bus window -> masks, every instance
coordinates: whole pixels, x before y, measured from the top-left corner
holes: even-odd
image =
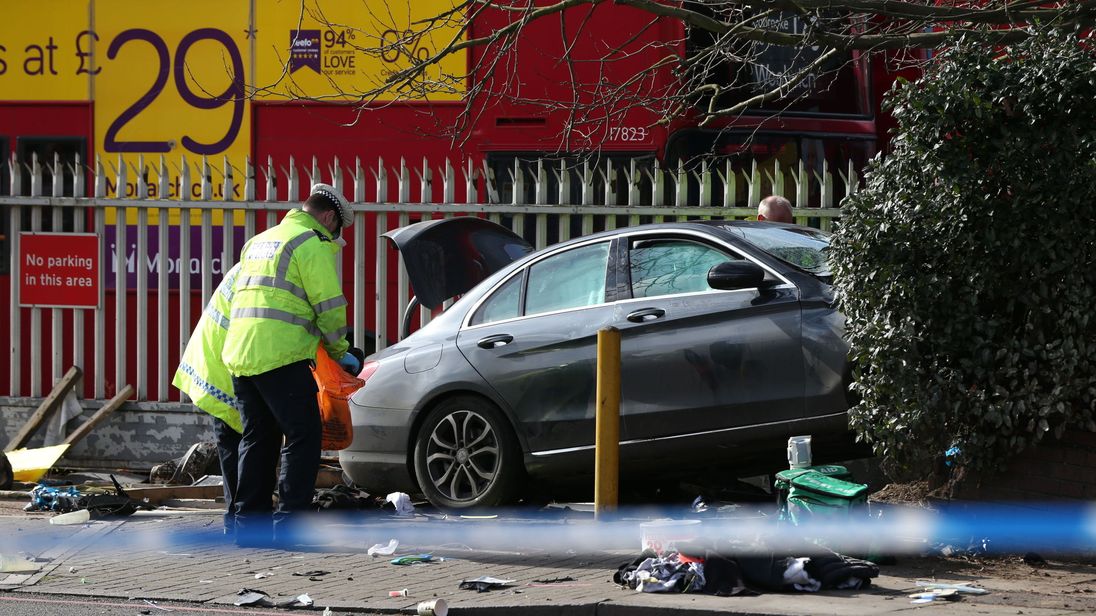
[[[762,196],[777,193],[769,177],[778,161],[783,175],[785,196],[789,197],[797,207],[838,207],[847,192],[840,174],[847,174],[850,160],[858,173],[876,152],[875,139],[870,135],[815,135],[810,133],[737,130],[717,130],[687,129],[675,133],[669,142],[667,158],[674,161],[684,160],[687,169],[696,169],[700,160],[708,160],[711,167],[725,172],[725,161],[729,161],[738,178],[732,203],[724,203],[722,191],[715,191],[711,198],[714,206],[737,207],[755,207],[757,203],[749,203],[749,188],[746,180],[756,159],[762,185],[756,192]],[[800,160],[809,176],[806,204],[796,204],[793,172],[797,173]],[[831,199],[824,204],[817,176],[823,175],[823,161],[832,178],[834,191]],[[690,177],[690,199],[696,192],[695,179]]]
[[[718,100],[718,106],[730,106],[776,89],[784,89],[783,96],[751,109],[747,113],[791,115],[853,116],[868,117],[873,113],[869,98],[871,87],[866,57],[856,52],[844,52],[829,60],[815,72],[792,83],[800,71],[815,62],[825,50],[820,47],[797,48],[757,42],[745,42],[727,54],[732,57],[749,58],[749,62],[725,61],[714,67],[702,78],[729,89]],[[802,35],[808,28],[801,15],[787,10],[759,16],[757,25],[771,31]],[[715,43],[713,35],[698,28],[691,31],[687,54],[696,54]]]
[[[55,154],[59,154],[66,170],[63,176],[64,195],[71,196],[73,189],[73,178],[69,168],[73,163],[77,154],[81,156],[82,164],[86,164],[87,141],[82,137],[18,137],[16,152],[19,161],[24,164],[22,172],[22,192],[24,196],[30,195],[31,181],[29,167],[32,161],[32,156],[36,154],[42,169],[42,194],[49,195],[52,189],[53,176],[52,172]]]
[[[639,178],[640,204],[651,203],[651,189],[650,174],[654,165],[654,153],[602,152],[583,157],[580,153],[562,156],[545,153],[489,153],[486,158],[487,166],[493,173],[500,203],[513,203],[515,183],[513,178],[515,162],[524,173],[523,193],[519,197],[519,203],[536,204],[536,188],[537,160],[544,160],[547,204],[559,204],[559,178],[561,162],[569,175],[570,183],[569,204],[581,204],[583,164],[588,161],[592,177],[592,186],[596,203],[602,203],[605,194],[607,169],[610,164],[614,171],[613,184],[617,205],[627,205],[629,188],[628,177],[634,160]],[[561,240],[555,215],[551,215],[547,231],[547,242],[551,244]],[[570,237],[582,235],[582,216],[572,216],[570,220]],[[524,238],[532,244],[536,240],[534,225],[527,222],[524,229]],[[603,230],[605,220],[601,217],[595,217],[594,231]],[[504,216],[503,225],[509,226],[509,216]],[[616,222],[621,226],[627,223],[622,219]],[[486,201],[487,195],[483,194],[480,199]]]
[[[29,196],[31,189],[31,181],[29,168],[33,155],[37,153],[38,161],[42,168],[42,195],[50,195],[52,191],[54,158],[57,153],[64,167],[62,183],[64,197],[73,195],[73,178],[70,167],[74,162],[77,154],[81,154],[81,165],[86,164],[86,140],[81,137],[18,137],[17,142],[17,159],[24,164],[22,172],[22,195]],[[55,229],[53,225],[53,212],[51,207],[43,207],[42,231],[70,231],[74,229],[74,208],[62,208],[62,227]],[[29,230],[29,209],[24,207],[23,230]]]

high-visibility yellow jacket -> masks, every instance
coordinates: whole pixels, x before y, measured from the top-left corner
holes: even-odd
[[[242,426],[239,409],[240,403],[234,394],[232,378],[221,357],[229,323],[229,314],[234,285],[239,269],[237,264],[226,275],[213,294],[201,316],[184,350],[181,362],[171,383],[188,396],[197,407],[227,423],[234,431],[242,433]]]
[[[286,215],[280,224],[254,237],[246,243],[241,253],[239,274],[236,280],[231,306],[230,323],[222,355],[223,361],[232,375],[251,376],[299,361],[315,357],[318,343],[322,342],[329,355],[336,360],[341,359],[350,346],[344,337],[347,331],[346,308],[335,261],[339,248],[319,221],[303,210],[293,210]]]

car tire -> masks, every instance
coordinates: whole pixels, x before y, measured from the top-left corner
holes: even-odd
[[[418,431],[414,452],[414,470],[419,486],[429,502],[440,508],[456,510],[495,506],[512,502],[524,473],[520,448],[509,423],[500,410],[487,400],[473,396],[456,396],[443,401],[428,412]]]

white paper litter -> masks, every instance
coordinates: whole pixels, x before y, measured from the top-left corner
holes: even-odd
[[[367,554],[370,556],[382,555],[383,556],[392,555],[398,547],[399,543],[397,539],[393,538],[386,544],[379,543],[374,545],[367,550]]]
[[[410,515],[414,513],[414,507],[408,494],[401,492],[394,492],[387,495],[386,502],[390,503],[394,506],[396,515]]]

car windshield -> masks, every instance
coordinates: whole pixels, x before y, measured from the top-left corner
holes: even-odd
[[[794,226],[728,226],[724,228],[778,258],[796,267],[819,277],[831,277],[831,273],[829,265],[827,251],[830,241],[830,234],[813,228]]]

